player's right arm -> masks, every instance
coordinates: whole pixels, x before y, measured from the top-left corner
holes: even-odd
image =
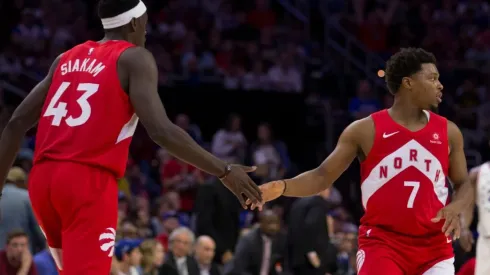
[[[305,197],[317,194],[322,191],[330,187],[350,165],[361,150],[361,138],[370,134],[373,124],[372,119],[369,117],[351,123],[342,133],[333,152],[316,168],[303,173],[293,178],[289,179],[270,182],[259,187],[263,192],[263,196],[264,202],[272,200],[282,195],[292,197]],[[253,204],[252,208],[256,207]]]
[[[208,173],[218,177],[225,174],[227,164],[214,156],[200,146],[183,130],[170,121],[167,115],[158,93],[158,72],[156,63],[152,54],[146,49],[139,47],[132,47],[123,52],[119,59],[118,66],[121,82],[126,89],[136,113],[149,134],[150,138],[159,145],[166,148],[171,154],[184,161]],[[232,169],[229,174],[223,182],[237,197],[245,208],[245,202],[241,196],[242,192],[248,198],[256,202],[261,202],[260,190],[245,172],[251,172],[250,168],[244,167],[240,167],[237,169]]]
[[[4,182],[8,172],[21,146],[25,133],[36,124],[39,119],[40,118],[45,99],[50,87],[53,75],[58,65],[61,55],[55,59],[47,75],[41,82],[37,84],[16,109],[3,131],[0,140],[0,193],[3,188]]]

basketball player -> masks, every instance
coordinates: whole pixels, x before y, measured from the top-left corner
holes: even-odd
[[[39,120],[34,163],[29,179],[29,192],[34,211],[59,269],[68,275],[89,274],[109,274],[112,259],[117,218],[117,179],[123,176],[127,161],[129,145],[139,118],[153,140],[177,157],[219,178],[238,198],[245,208],[245,200],[242,195],[257,202],[261,200],[260,191],[246,173],[254,169],[247,167],[228,165],[210,154],[200,147],[182,130],[170,121],[158,95],[157,86],[157,68],[153,56],[144,48],[147,19],[146,6],[139,0],[102,0],[99,4],[99,13],[105,32],[105,38],[98,42],[88,41],[64,53],[55,60],[46,78],[36,86],[15,111],[0,139],[0,188],[21,144],[25,132]]]
[[[442,99],[442,89],[434,55],[421,49],[407,48],[393,55],[387,63],[386,80],[390,92],[394,94],[394,103],[392,107],[355,122],[348,126],[341,135],[335,149],[319,167],[299,175],[295,178],[271,182],[261,186],[264,201],[269,201],[282,195],[297,197],[310,196],[330,187],[358,156],[361,163],[362,201],[365,211],[359,231],[358,275],[401,275],[406,274],[445,275],[454,274],[452,238],[458,238],[460,233],[459,215],[471,199],[471,186],[465,183],[468,176],[461,132],[455,124],[430,111],[437,108]],[[446,184],[446,176],[455,184],[456,194],[452,202],[448,204],[449,196]]]
[[[478,236],[476,248],[476,262],[475,275],[486,275],[490,274],[490,191],[490,162],[487,162],[470,170],[469,180],[474,188],[474,202],[478,208],[478,215],[479,219],[478,224]],[[460,242],[462,248],[466,251],[471,251],[473,241],[471,233],[468,229],[464,229],[464,235]],[[463,220],[466,228],[467,228],[472,224],[474,205],[473,203],[465,213]]]

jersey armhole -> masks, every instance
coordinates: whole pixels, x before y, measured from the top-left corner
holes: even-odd
[[[360,149],[364,155],[364,159],[362,160],[361,161],[358,157],[360,164],[366,163],[364,162],[368,159],[369,159],[372,154],[373,150],[375,147],[377,142],[376,142],[378,138],[378,134],[376,130],[376,120],[380,113],[378,112],[375,113],[371,114],[369,117],[373,124],[373,131],[374,133],[373,142],[369,151],[367,154],[362,149],[362,147],[358,149]]]

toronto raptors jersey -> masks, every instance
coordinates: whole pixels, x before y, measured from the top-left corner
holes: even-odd
[[[430,220],[435,217],[438,211],[448,203],[448,189],[446,183],[446,176],[448,171],[449,153],[447,126],[447,120],[439,115],[427,111],[428,121],[427,125],[419,131],[412,132],[394,121],[386,109],[371,115],[375,128],[375,136],[373,145],[365,160],[361,164],[361,178],[362,202],[366,213],[361,220],[361,224],[368,227],[373,226],[407,236],[420,237],[436,236],[441,239],[443,222],[434,223]]]
[[[71,49],[63,54],[56,69],[53,74],[51,85],[44,104],[37,131],[34,163],[46,160],[72,161],[103,168],[111,171],[118,177],[122,176],[125,170],[128,156],[129,145],[137,125],[138,119],[134,112],[128,96],[121,87],[117,71],[117,62],[122,52],[135,45],[125,41],[109,41],[102,43],[88,41]]]
[[[478,173],[477,184],[477,197],[478,215],[479,219],[478,228],[479,235],[487,237],[490,237],[490,163],[486,163],[481,165]]]

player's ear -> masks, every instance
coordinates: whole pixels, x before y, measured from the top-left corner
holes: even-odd
[[[136,31],[138,22],[137,23],[137,18],[132,18],[129,25],[130,27],[130,32],[132,33]]]
[[[411,89],[413,84],[413,80],[409,77],[403,77],[401,83],[401,85],[405,88],[409,90]]]

